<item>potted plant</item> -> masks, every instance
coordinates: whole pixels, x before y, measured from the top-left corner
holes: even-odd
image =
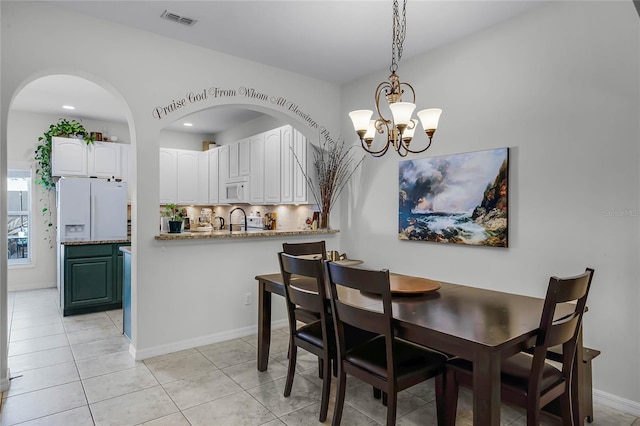
[[[292,149],[294,157],[302,171],[305,179],[320,211],[319,216],[320,220],[319,227],[323,229],[330,229],[329,218],[331,210],[345,187],[355,172],[361,165],[365,157],[358,158],[359,156],[354,150],[357,145],[346,146],[344,139],[340,138],[336,141],[327,137],[313,153],[313,165],[316,176],[316,183],[303,167],[300,160]]]
[[[40,176],[34,183],[39,184],[45,189],[51,189],[55,188],[55,183],[52,176],[51,153],[52,155],[52,137],[74,137],[84,139],[87,145],[94,142],[93,138],[86,130],[83,125],[74,119],[68,120],[61,117],[56,124],[51,124],[48,131],[38,138],[39,144],[36,146],[34,158],[38,164],[36,174]]]
[[[169,233],[182,233],[182,226],[184,219],[184,215],[181,209],[179,209],[175,203],[165,205],[163,216],[169,218],[168,222],[169,226]]]

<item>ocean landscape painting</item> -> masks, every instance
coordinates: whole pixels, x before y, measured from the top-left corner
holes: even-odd
[[[497,149],[404,161],[399,162],[399,239],[498,247],[508,247],[508,148]]]

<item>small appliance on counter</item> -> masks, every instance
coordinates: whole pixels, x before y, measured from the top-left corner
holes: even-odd
[[[213,230],[213,226],[212,226],[211,222],[213,211],[209,208],[203,208],[198,219],[197,227],[193,227],[195,231],[205,232],[209,232]]]

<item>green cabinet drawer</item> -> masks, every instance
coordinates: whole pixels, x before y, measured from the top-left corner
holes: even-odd
[[[113,256],[113,244],[95,244],[93,245],[65,245],[65,255],[67,259],[78,258],[83,258],[105,256]]]

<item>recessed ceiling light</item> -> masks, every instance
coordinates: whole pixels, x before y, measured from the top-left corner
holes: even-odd
[[[62,108],[65,109],[70,110],[74,110],[75,108],[74,106],[68,105],[63,105]]]
[[[183,124],[183,125],[189,127],[193,126],[193,124],[191,123],[186,122],[184,123]]]

